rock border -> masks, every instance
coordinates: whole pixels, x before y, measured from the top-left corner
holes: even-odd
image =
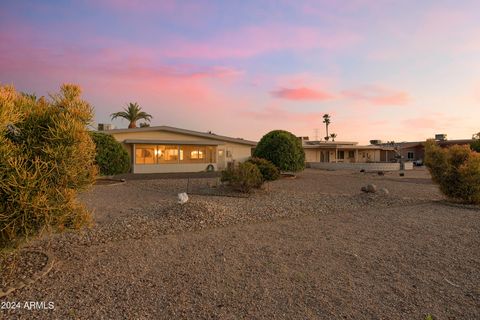
[[[33,252],[41,254],[47,257],[47,261],[41,270],[32,275],[30,278],[22,280],[18,280],[14,285],[3,289],[2,291],[0,288],[0,298],[5,297],[10,294],[16,290],[19,290],[25,287],[34,283],[49,273],[53,267],[54,263],[54,259],[53,255],[49,252],[45,252],[37,250],[24,250],[27,252]]]

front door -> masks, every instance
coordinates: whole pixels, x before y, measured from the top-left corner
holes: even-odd
[[[225,150],[223,149],[218,149],[218,151],[217,166],[218,170],[224,170],[225,168]]]
[[[329,162],[329,151],[321,151],[321,157],[320,161],[323,162]]]

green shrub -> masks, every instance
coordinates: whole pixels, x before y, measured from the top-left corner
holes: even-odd
[[[277,167],[271,162],[265,159],[255,157],[251,157],[247,162],[252,163],[256,165],[260,171],[263,179],[263,181],[273,181],[278,179],[280,175],[280,173]]]
[[[37,99],[18,94],[12,86],[0,86],[0,248],[14,247],[24,240],[39,233],[43,230],[58,230],[78,228],[90,222],[90,215],[76,199],[77,190],[82,190],[93,184],[98,170],[94,164],[95,146],[86,128],[93,118],[92,107],[80,98],[81,89],[74,85],[62,85],[60,93],[51,96],[49,100],[43,98]]]
[[[95,159],[101,175],[114,175],[129,172],[130,168],[130,159],[127,152],[115,138],[108,134],[96,132],[91,132],[91,135],[96,146],[96,155]]]
[[[248,162],[241,163],[235,168],[229,168],[223,171],[222,170],[221,182],[229,182],[232,187],[237,190],[245,193],[249,193],[254,188],[259,188],[262,186],[263,182],[262,176],[258,168],[255,164]]]
[[[254,152],[255,157],[266,159],[273,163],[280,171],[289,171],[296,172],[304,169],[305,165],[305,154],[300,139],[299,139],[289,132],[281,130],[276,130],[270,132],[263,136],[259,143],[257,145]]]
[[[470,150],[469,146],[463,146],[455,145],[449,148],[442,149],[432,140],[428,140],[425,145],[425,165],[429,168],[433,181],[439,184],[440,189],[447,197],[467,203],[473,203],[480,204],[480,154]]]
[[[233,177],[235,173],[235,171],[233,167],[228,167],[228,168],[222,171],[221,172],[221,179],[220,177],[221,182],[226,182],[230,183],[233,179]]]
[[[471,142],[470,146],[473,151],[480,152],[480,132],[478,133],[473,135],[472,137],[473,141]]]

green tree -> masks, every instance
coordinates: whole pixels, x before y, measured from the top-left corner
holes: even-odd
[[[81,89],[74,85],[66,84],[61,87],[60,93],[51,95],[49,99],[43,98],[37,99],[17,93],[12,86],[0,86],[0,248],[18,245],[20,241],[36,235],[45,230],[61,230],[78,228],[90,222],[91,216],[76,197],[78,190],[83,190],[93,184],[97,173],[95,163],[95,146],[87,130],[93,116],[93,110],[87,102],[81,99]]]
[[[471,149],[475,151],[480,153],[480,132],[477,133],[472,135],[472,139],[475,141],[472,141],[470,145]]]
[[[328,141],[329,134],[328,132],[328,128],[331,122],[331,119],[329,114],[324,114],[323,117],[323,123],[325,123],[326,129],[326,136],[325,140]]]
[[[305,154],[300,140],[290,132],[281,130],[275,130],[264,135],[257,145],[254,152],[254,156],[268,160],[274,164],[281,171],[289,171],[296,172],[304,169],[305,165]]]
[[[96,155],[95,159],[101,175],[112,175],[125,173],[130,170],[130,159],[127,152],[115,138],[108,134],[97,132],[91,132],[91,134],[96,146]]]
[[[151,121],[152,117],[151,115],[143,111],[141,107],[136,102],[134,103],[129,103],[126,108],[125,107],[123,111],[114,113],[111,114],[111,119],[113,120],[120,117],[125,119],[129,121],[129,125],[128,128],[135,128],[137,127],[136,122],[140,120]]]

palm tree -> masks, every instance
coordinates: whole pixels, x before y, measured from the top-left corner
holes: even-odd
[[[331,133],[330,136],[331,137],[333,142],[334,142],[336,137],[337,137],[337,134],[335,133]]]
[[[328,131],[328,127],[330,123],[331,123],[329,114],[324,114],[323,117],[323,123],[325,123],[326,127],[326,137],[329,137]],[[326,140],[328,140],[327,138]]]
[[[152,117],[151,115],[146,113],[146,112],[141,111],[141,107],[136,102],[134,103],[129,103],[125,109],[124,107],[124,111],[113,113],[111,115],[111,119],[113,120],[119,117],[127,120],[130,122],[128,128],[136,128],[136,122],[139,120],[143,119],[147,121],[151,121]]]

